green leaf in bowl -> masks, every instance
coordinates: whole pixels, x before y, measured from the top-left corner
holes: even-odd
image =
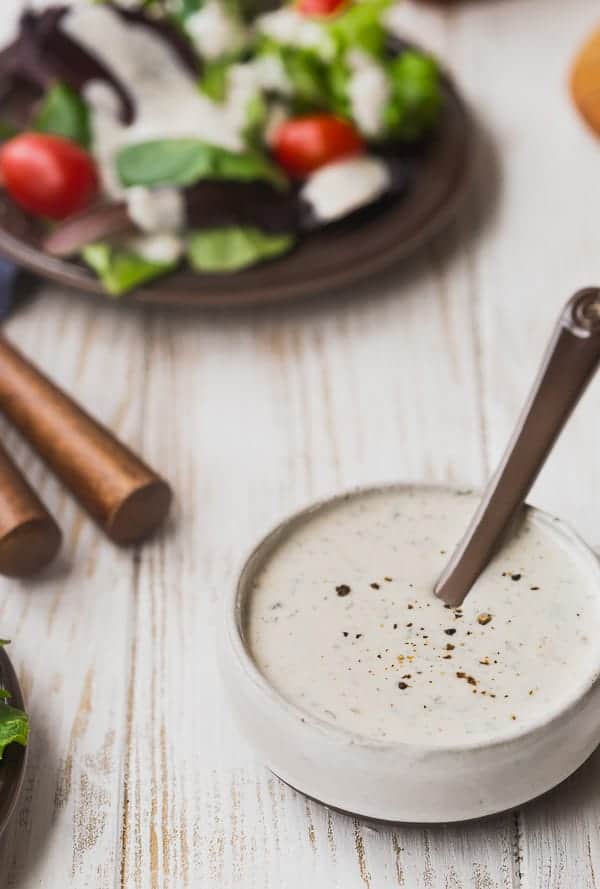
[[[188,240],[187,255],[191,266],[197,271],[208,273],[228,273],[238,271],[262,261],[274,258],[289,251],[294,246],[294,237],[286,234],[268,234],[254,227],[222,227],[193,232]]]
[[[98,275],[108,293],[113,296],[119,296],[142,284],[162,276],[176,267],[176,262],[162,262],[150,261],[130,251],[115,248],[108,244],[102,243],[94,243],[85,247],[82,252],[83,258],[87,263]]]

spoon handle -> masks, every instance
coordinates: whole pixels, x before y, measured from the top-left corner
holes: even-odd
[[[0,574],[11,577],[25,577],[41,571],[55,556],[61,544],[61,531],[53,518],[2,445],[0,443]]]
[[[160,525],[166,516],[171,502],[171,490],[167,483],[121,442],[105,427],[100,424],[20,353],[4,336],[0,334],[0,410],[22,434],[56,474],[73,493],[113,541],[123,545],[141,542]]]
[[[561,431],[595,371],[600,360],[600,288],[587,288],[578,292],[569,300],[561,314],[530,394],[498,468],[489,483],[478,508],[465,534],[439,579],[435,589],[436,595],[449,605],[459,606],[488,563],[509,523],[527,496],[537,476]]]

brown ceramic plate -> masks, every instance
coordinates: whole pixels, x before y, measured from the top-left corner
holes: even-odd
[[[3,758],[0,762],[0,836],[5,829],[14,810],[24,777],[27,755],[27,750],[16,743],[6,748]],[[24,706],[21,690],[15,673],[11,663],[5,651],[0,648],[0,685],[7,689],[11,695],[10,704],[23,710]]]
[[[407,256],[424,242],[448,220],[467,190],[475,130],[465,106],[452,84],[446,80],[444,87],[446,102],[441,127],[424,152],[409,160],[414,171],[408,192],[394,200],[389,200],[305,238],[291,254],[278,260],[260,265],[246,271],[227,275],[202,275],[183,269],[129,294],[126,299],[167,305],[212,306],[228,307],[282,301],[321,293],[330,289],[349,287]],[[40,250],[35,225],[4,195],[0,195],[0,252],[34,272],[89,293],[103,294],[102,286],[93,274],[79,262],[54,259]]]

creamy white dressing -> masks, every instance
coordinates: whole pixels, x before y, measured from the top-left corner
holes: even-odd
[[[383,125],[383,113],[390,96],[390,83],[383,67],[367,54],[359,50],[352,50],[346,57],[352,73],[349,79],[347,90],[351,105],[352,113],[355,122],[362,133],[371,138],[380,136]]]
[[[111,90],[102,84],[93,84],[86,91],[86,97],[91,104],[94,150],[105,189],[111,197],[122,197],[123,191],[116,174],[114,160],[119,149],[125,145],[152,139],[195,137],[234,150],[242,150],[244,146],[242,134],[245,123],[249,93],[240,82],[228,102],[221,106],[201,94],[193,77],[184,69],[168,44],[145,27],[125,23],[108,7],[87,4],[73,8],[65,19],[65,30],[104,61],[127,86],[136,103],[136,118],[130,126],[123,125],[117,115],[117,106]]]
[[[279,57],[273,54],[266,54],[246,63],[245,68],[252,70],[256,80],[257,87],[264,90],[273,91],[285,96],[293,94],[293,85],[289,78]]]
[[[199,10],[188,17],[185,23],[185,29],[192,40],[198,53],[204,58],[210,60],[217,58],[222,55],[235,52],[244,46],[248,35],[240,21],[230,14],[224,3],[219,0],[207,0]]]
[[[310,204],[317,219],[325,222],[338,219],[374,201],[387,191],[390,185],[390,175],[386,164],[378,158],[366,156],[360,156],[336,162],[323,166],[311,175],[303,187],[301,193],[304,200]]]
[[[129,217],[144,232],[153,234],[157,233],[176,232],[185,228],[186,222],[186,216],[184,199],[182,193],[177,188],[165,188],[151,189],[140,186],[127,188],[126,197]]]
[[[292,4],[258,17],[255,27],[258,32],[267,36],[284,45],[313,49],[326,59],[332,58],[335,52],[335,45],[323,27],[316,21],[302,14]]]
[[[144,259],[150,262],[170,264],[176,262],[182,255],[184,248],[184,240],[180,237],[173,233],[159,233],[153,234],[137,235],[128,239],[125,243],[125,247]]]
[[[108,7],[83,0],[75,0],[61,27],[112,69],[132,95],[137,115],[129,127],[119,119],[120,104],[113,88],[103,82],[91,82],[84,93],[91,110],[94,154],[105,193],[113,199],[127,199],[131,216],[142,231],[154,235],[175,234],[182,226],[181,198],[141,189],[130,193],[120,184],[115,164],[116,155],[123,146],[148,140],[193,137],[233,150],[243,150],[249,105],[261,90],[273,90],[284,96],[292,93],[292,86],[280,60],[275,56],[265,56],[232,66],[228,74],[227,101],[219,105],[200,93],[194,78],[182,65],[170,46],[148,28],[126,22]],[[303,196],[312,206],[317,217],[324,222],[339,218],[378,198],[389,187],[389,175],[385,164],[376,158],[362,157],[327,165],[316,172],[304,185]],[[360,52],[349,59],[354,70],[350,83],[350,96],[359,125],[367,135],[379,128],[384,91],[375,65]],[[290,6],[259,18],[256,28],[285,44],[312,47],[326,57],[333,48],[323,28]],[[233,48],[243,35],[231,29],[233,23],[220,0],[210,0],[189,23],[199,49],[207,57]],[[269,145],[274,133],[288,115],[283,105],[274,105],[267,123],[265,137]],[[14,15],[5,17],[0,28],[0,40],[6,44],[14,35],[19,8]],[[52,0],[35,0],[33,7],[40,10],[52,4]],[[150,252],[156,246],[150,241]]]
[[[378,740],[447,745],[495,738],[525,730],[528,725],[556,713],[579,693],[598,669],[597,640],[600,627],[600,591],[585,555],[549,522],[529,512],[475,585],[460,609],[448,609],[433,594],[434,584],[474,510],[478,499],[471,495],[419,487],[382,490],[353,495],[301,517],[256,570],[245,615],[245,636],[249,650],[261,672],[282,696],[306,712],[344,730]]]

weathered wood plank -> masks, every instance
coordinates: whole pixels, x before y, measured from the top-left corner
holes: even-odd
[[[544,0],[527,0],[519,4],[492,4],[465,20],[461,43],[461,68],[465,82],[473,84],[472,99],[485,121],[500,159],[500,195],[496,215],[480,240],[475,256],[483,348],[485,424],[491,463],[499,457],[522,403],[561,305],[576,288],[598,281],[594,192],[600,163],[598,145],[572,110],[566,85],[569,66],[580,43],[599,17],[596,3],[577,0],[566,7]],[[599,761],[598,755],[566,785],[519,813],[521,859],[523,889],[591,889],[598,885]],[[600,481],[598,466],[600,390],[596,381],[575,415],[533,491],[531,501],[568,519],[593,545],[599,545],[597,492]],[[493,75],[489,68],[501,64],[491,45],[502,46],[511,60]]]

